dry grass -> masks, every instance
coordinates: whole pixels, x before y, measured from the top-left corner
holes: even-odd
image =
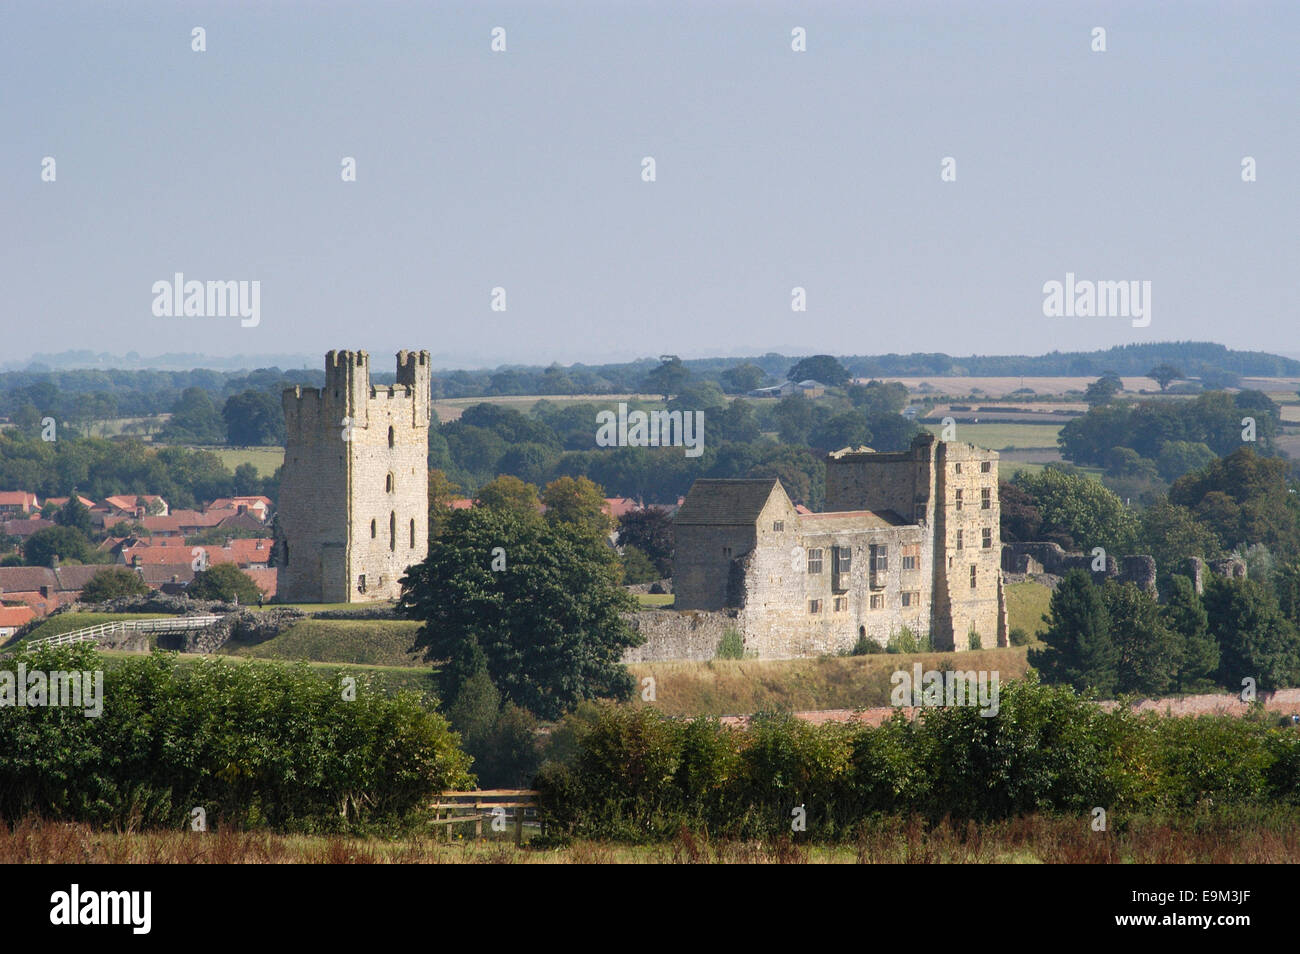
[[[1089,818],[1032,816],[987,824],[942,822],[932,827],[919,819],[884,818],[864,828],[855,841],[838,847],[797,843],[789,836],[769,842],[711,841],[706,835],[683,829],[675,839],[660,845],[636,846],[581,840],[562,848],[519,848],[508,840],[446,842],[424,838],[395,840],[292,836],[258,832],[99,832],[85,825],[26,819],[15,826],[0,825],[0,863],[93,864],[478,864],[846,863],[931,864],[1047,863],[1060,864],[1300,864],[1300,815],[1255,816],[1248,812],[1236,817],[1204,817],[1177,821],[1111,816],[1110,831],[1092,832]]]
[[[646,675],[655,678],[656,708],[672,716],[715,716],[745,714],[774,709],[798,711],[878,707],[890,705],[890,674],[920,661],[925,668],[999,671],[1001,681],[1022,678],[1028,669],[1025,648],[1010,648],[967,652],[906,655],[898,654],[787,660],[716,660],[705,662],[664,662],[631,664],[627,667],[638,684]]]

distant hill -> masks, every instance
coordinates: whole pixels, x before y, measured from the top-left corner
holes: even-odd
[[[930,375],[973,376],[1081,376],[1113,371],[1122,376],[1141,376],[1157,364],[1168,362],[1193,376],[1201,366],[1256,377],[1300,376],[1300,361],[1286,353],[1233,350],[1217,343],[1185,341],[1131,344],[1090,352],[1052,352],[1042,355],[987,355],[953,356],[943,353],[923,353],[872,355],[838,355],[839,360],[856,376],[907,376]],[[230,372],[272,368],[319,370],[324,354],[273,354],[218,357],[195,353],[175,353],[146,357],[132,351],[123,356],[83,350],[34,355],[29,361],[0,363],[0,371],[50,372],[79,369],[108,369],[182,371],[205,369]],[[702,376],[711,377],[740,363],[753,363],[781,380],[791,365],[807,354],[770,353],[759,356],[717,357],[684,360],[684,365]],[[629,372],[643,373],[658,363],[656,359],[646,358],[628,362],[558,366],[564,370],[582,369],[600,375],[623,377]],[[539,374],[545,367],[511,364],[488,368],[453,369],[435,354],[433,364],[440,375],[489,375],[506,371]]]

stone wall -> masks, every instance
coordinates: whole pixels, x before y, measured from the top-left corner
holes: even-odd
[[[646,638],[645,645],[625,651],[623,663],[673,661],[707,661],[716,658],[718,647],[728,627],[743,628],[742,611],[740,610],[704,611],[648,610],[631,614],[628,618],[632,626]]]
[[[1114,556],[1105,554],[1104,570],[1093,570],[1095,558],[1089,554],[1067,552],[1057,544],[1048,542],[1016,542],[1003,545],[1001,562],[1004,572],[1017,574],[1063,576],[1071,569],[1081,569],[1089,573],[1097,584],[1112,579],[1122,583],[1131,582],[1152,596],[1158,596],[1156,582],[1159,569],[1150,555],[1123,555],[1117,562]],[[1214,561],[1208,566],[1198,558],[1192,558],[1174,571],[1190,576],[1197,593],[1202,592],[1204,577],[1207,570],[1229,578],[1244,579],[1247,573],[1244,562],[1235,558]]]

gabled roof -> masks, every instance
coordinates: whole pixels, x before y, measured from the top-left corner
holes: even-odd
[[[39,591],[43,587],[58,588],[58,582],[53,570],[47,567],[24,567],[0,567],[0,592],[7,593]]]
[[[84,564],[86,565],[61,565],[54,573],[58,581],[59,590],[70,591],[80,591],[99,572],[108,568],[104,565]]]
[[[781,485],[776,477],[752,479],[699,479],[695,481],[674,518],[676,525],[754,525],[773,492]]]
[[[39,518],[4,521],[2,525],[5,534],[25,538],[41,530],[56,526],[55,522]]]

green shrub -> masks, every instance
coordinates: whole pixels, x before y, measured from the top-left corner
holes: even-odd
[[[1034,640],[1023,627],[1015,627],[1010,630],[1009,637],[1010,646],[1016,647],[1027,646]]]
[[[723,634],[716,651],[716,659],[731,659],[736,660],[745,658],[745,652],[742,635],[737,628],[730,626],[724,629]]]
[[[861,633],[849,654],[853,656],[871,655],[885,653],[886,649],[874,640],[869,638],[865,633]]]
[[[930,636],[919,637],[910,627],[904,626],[890,637],[886,647],[887,653],[902,654],[909,654],[932,651],[932,642]]]
[[[468,759],[443,717],[426,710],[413,692],[388,695],[363,680],[345,693],[341,674],[325,677],[304,665],[230,663],[219,659],[179,665],[173,654],[160,653],[127,659],[107,670],[104,659],[84,644],[20,654],[0,661],[0,672],[25,663],[27,670],[102,671],[103,709],[98,718],[69,707],[0,707],[0,818],[19,818],[28,813],[105,825],[180,828],[196,805],[205,809],[210,826],[267,827],[282,831],[364,831],[410,824],[439,791],[472,785]]]
[[[968,648],[971,650],[982,650],[982,639],[979,633],[973,630],[968,635]]]

